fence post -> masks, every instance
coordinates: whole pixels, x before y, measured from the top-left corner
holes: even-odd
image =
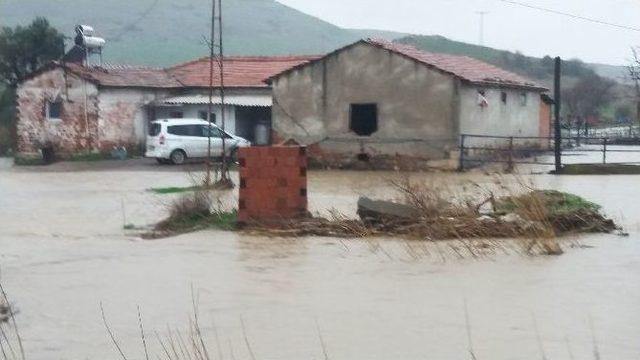
[[[464,171],[464,155],[465,141],[465,137],[466,137],[463,133],[460,137],[459,148],[459,160],[458,171],[460,172]]]
[[[513,172],[514,169],[513,156],[514,138],[512,137],[509,138],[508,158],[508,163],[507,172]]]
[[[606,155],[607,151],[607,146],[608,140],[607,138],[603,138],[603,164],[606,164],[607,159]]]

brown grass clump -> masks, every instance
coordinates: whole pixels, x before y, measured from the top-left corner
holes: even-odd
[[[399,203],[416,209],[414,216],[403,218],[389,217],[350,219],[335,212],[328,218],[316,217],[280,222],[276,225],[249,224],[247,230],[262,234],[280,236],[327,236],[345,238],[361,238],[373,236],[393,236],[419,240],[512,239],[518,239],[527,254],[563,254],[557,238],[572,232],[610,232],[616,229],[615,224],[601,215],[597,206],[575,195],[550,191],[535,190],[521,183],[515,188],[509,188],[498,181],[495,186],[503,195],[496,197],[494,191],[473,183],[472,189],[465,194],[456,195],[445,187],[434,184],[417,183],[404,179],[389,182],[399,195]]]
[[[177,230],[189,227],[198,222],[208,217],[211,212],[212,200],[208,193],[204,191],[194,191],[194,192],[180,196],[176,200],[172,201],[168,208],[170,215],[156,226],[156,230]]]

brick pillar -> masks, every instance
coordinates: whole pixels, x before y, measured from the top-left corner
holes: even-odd
[[[253,221],[267,223],[307,216],[307,154],[306,147],[294,146],[272,146],[270,147],[248,147],[239,149],[240,179],[239,213],[238,220],[242,223]]]

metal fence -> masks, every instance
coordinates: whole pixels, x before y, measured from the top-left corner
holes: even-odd
[[[516,165],[536,165],[555,166],[553,149],[556,140],[552,137],[497,136],[462,134],[459,140],[459,170],[463,171],[467,169],[489,163],[504,163],[507,171],[512,171]],[[619,145],[624,143],[625,138],[593,137],[562,137],[561,156],[563,165],[568,163],[577,164],[597,163],[608,164],[640,164],[640,147],[633,148],[629,146]],[[612,154],[637,154],[637,156],[627,156],[623,159],[611,159]],[[574,159],[582,155],[582,159]]]

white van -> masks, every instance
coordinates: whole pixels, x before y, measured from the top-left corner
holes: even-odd
[[[215,125],[200,119],[163,119],[154,121],[150,124],[145,157],[154,158],[160,163],[182,164],[188,159],[206,158],[208,154],[209,136],[211,140],[211,157],[222,157],[222,143],[224,137],[227,156],[233,156],[238,148],[252,145],[247,140],[223,131]]]

